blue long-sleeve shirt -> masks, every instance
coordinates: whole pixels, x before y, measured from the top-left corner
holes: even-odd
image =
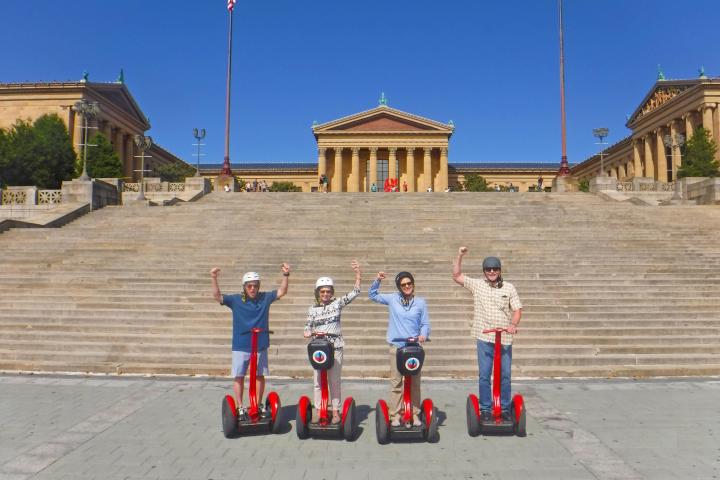
[[[406,342],[399,340],[411,337],[416,337],[421,335],[428,339],[430,332],[430,322],[426,301],[421,297],[414,296],[407,305],[403,305],[403,298],[400,292],[389,294],[382,294],[378,292],[380,282],[377,278],[372,284],[368,292],[368,297],[371,301],[388,306],[389,312],[389,321],[387,334],[386,338],[388,343],[392,344],[398,347],[404,346]]]

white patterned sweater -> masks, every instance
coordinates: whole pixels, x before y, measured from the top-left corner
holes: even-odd
[[[341,310],[355,299],[360,293],[360,288],[355,288],[344,296],[340,298],[335,299],[327,305],[316,305],[309,307],[306,324],[304,330],[306,333],[319,332],[338,335],[338,338],[330,337],[327,339],[334,344],[335,348],[342,348],[344,344],[341,327]]]

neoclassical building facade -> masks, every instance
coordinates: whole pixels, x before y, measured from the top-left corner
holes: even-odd
[[[318,150],[318,176],[326,175],[329,180],[329,192],[368,192],[374,184],[377,190],[382,190],[387,179],[396,179],[401,190],[405,184],[408,192],[433,190],[444,191],[448,186],[448,158],[449,140],[455,128],[451,123],[442,123],[395,109],[382,102],[378,107],[312,127]]]
[[[81,155],[81,145],[83,141],[83,119],[73,107],[80,99],[99,104],[99,114],[88,122],[90,137],[96,132],[102,133],[110,142],[123,163],[124,180],[138,179],[141,161],[139,148],[135,145],[134,138],[136,134],[144,134],[150,127],[150,123],[121,79],[115,82],[91,82],[84,79],[76,82],[54,82],[0,83],[0,128],[8,129],[20,119],[31,121],[45,114],[55,113],[64,121],[77,154]],[[152,148],[146,152],[145,168],[149,170],[166,163],[185,162],[155,143]]]
[[[572,174],[579,179],[588,179],[598,175],[602,167],[606,174],[622,181],[641,177],[653,179],[659,182],[673,182],[677,177],[677,172],[682,163],[682,144],[691,138],[695,129],[702,127],[708,130],[716,143],[720,135],[720,78],[708,78],[702,72],[699,78],[687,80],[667,80],[662,75],[644,98],[626,123],[632,134],[603,151],[603,158],[598,154],[571,168]],[[720,160],[720,150],[716,156]]]

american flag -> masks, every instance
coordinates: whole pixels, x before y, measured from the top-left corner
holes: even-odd
[[[227,0],[227,5],[228,11],[232,12],[235,4],[236,2],[236,0]]]

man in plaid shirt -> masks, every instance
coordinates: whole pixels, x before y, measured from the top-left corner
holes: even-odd
[[[501,402],[503,419],[510,419],[512,342],[522,315],[522,305],[515,287],[511,284],[503,281],[501,274],[501,261],[496,257],[486,257],[483,262],[484,278],[480,279],[464,275],[461,268],[462,258],[468,251],[467,247],[461,246],[453,265],[453,280],[473,293],[474,301],[474,316],[471,324],[471,334],[477,341],[477,351],[479,371],[479,396],[482,420],[490,422],[492,405],[490,379],[493,365],[495,333],[481,333],[486,329],[506,328],[508,332],[503,332],[501,338]]]

